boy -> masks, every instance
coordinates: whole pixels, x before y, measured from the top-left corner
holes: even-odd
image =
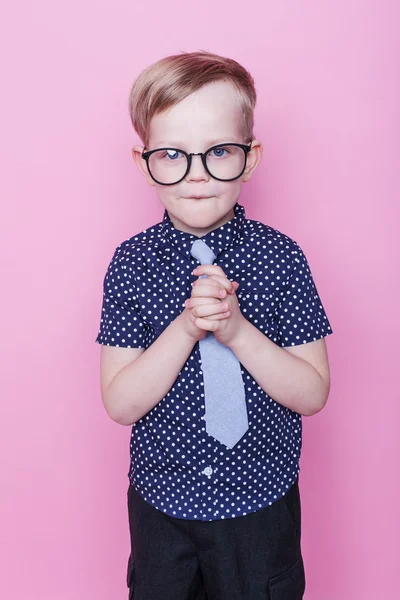
[[[154,186],[165,211],[163,221],[126,240],[116,249],[105,276],[101,326],[96,341],[102,345],[101,360],[102,400],[109,416],[122,425],[132,425],[128,501],[131,548],[127,577],[130,600],[301,600],[306,586],[301,547],[301,514],[298,481],[301,440],[301,415],[311,416],[325,407],[330,387],[329,368],[324,337],[332,332],[301,246],[286,235],[258,221],[247,219],[243,205],[238,203],[242,183],[249,181],[261,159],[262,145],[253,137],[253,115],[256,97],[252,76],[236,61],[203,51],[165,57],[142,72],[132,87],[129,104],[133,124],[144,145],[132,148],[134,161],[149,185]]]

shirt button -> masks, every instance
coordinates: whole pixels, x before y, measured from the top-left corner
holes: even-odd
[[[203,470],[203,474],[207,476],[211,476],[213,472],[213,469],[212,468],[208,466],[209,467],[207,467]]]

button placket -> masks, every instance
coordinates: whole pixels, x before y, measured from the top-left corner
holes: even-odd
[[[216,467],[212,466],[212,460],[211,456],[206,455],[204,458],[203,464],[199,472],[201,477],[202,497],[202,516],[203,520],[209,520],[210,514],[211,498],[213,497],[214,487],[214,478],[216,474]]]

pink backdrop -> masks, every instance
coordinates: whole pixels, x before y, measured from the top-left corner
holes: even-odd
[[[165,54],[203,49],[230,56],[242,62],[254,75],[259,96],[255,133],[264,145],[264,157],[252,181],[244,185],[241,198],[248,217],[264,221],[294,238],[304,249],[335,334],[327,340],[333,387],[325,410],[311,418],[303,418],[304,433],[300,480],[303,522],[302,544],[307,576],[306,600],[368,600],[397,598],[399,522],[397,493],[399,488],[398,293],[398,265],[399,81],[398,2],[379,0],[260,1],[249,4],[237,1],[165,2],[84,1],[54,2],[40,1],[8,4],[0,37],[2,64],[1,157],[2,239],[1,452],[0,597],[9,600],[110,600],[127,598],[125,578],[129,544],[126,498],[130,429],[110,421],[101,403],[99,379],[99,347],[94,342],[99,325],[103,276],[115,248],[120,242],[163,218],[162,205],[136,169],[129,150],[138,140],[130,125],[126,104],[130,85],[141,69]]]

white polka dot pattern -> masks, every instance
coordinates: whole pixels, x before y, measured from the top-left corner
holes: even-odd
[[[246,515],[274,502],[285,494],[298,475],[302,441],[301,415],[279,404],[267,395],[241,363],[249,420],[249,430],[233,449],[229,449],[207,434],[205,428],[203,382],[198,342],[169,392],[149,413],[132,426],[131,434],[129,479],[144,499],[160,510],[175,517],[208,521]],[[220,265],[228,278],[239,282],[237,297],[243,315],[270,339],[280,346],[292,346],[316,340],[333,333],[316,288],[306,257],[297,243],[286,235],[258,221],[246,219],[244,206],[235,203],[235,218],[202,237],[217,257],[214,264]],[[165,209],[163,221],[123,242],[115,251],[104,278],[102,316],[96,343],[124,347],[149,347],[158,336],[184,309],[183,303],[191,294],[191,282],[198,279],[190,273],[200,263],[190,255],[191,245],[197,236],[175,229]]]

